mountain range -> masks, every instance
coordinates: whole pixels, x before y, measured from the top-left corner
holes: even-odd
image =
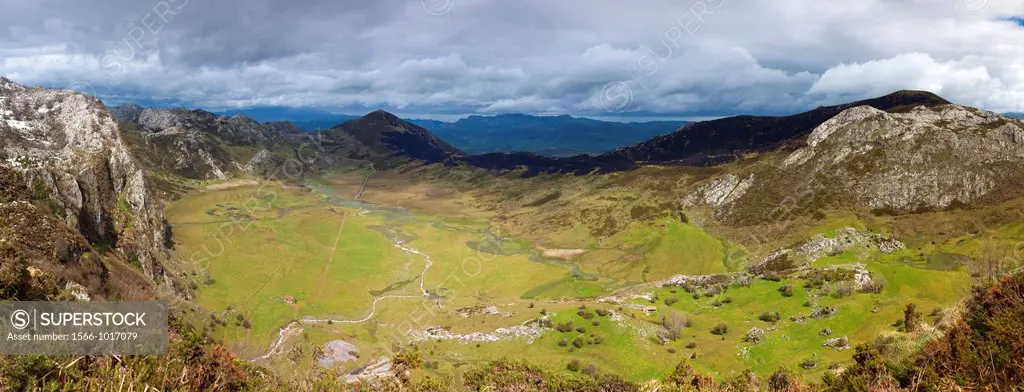
[[[583,154],[595,155],[646,140],[652,137],[668,133],[687,123],[686,121],[612,122],[565,115],[557,116],[538,116],[522,114],[503,114],[491,116],[474,115],[451,122],[423,119],[406,119],[406,121],[424,128],[463,151],[472,154],[499,152],[528,152],[551,157],[565,157]],[[242,115],[260,122],[290,121],[300,128],[310,131],[323,130],[360,117],[352,115],[339,114],[313,109],[274,108],[257,108],[232,110],[216,113],[223,116]]]
[[[953,104],[927,91],[899,91],[885,96],[778,117],[738,116],[688,124],[671,133],[595,156],[550,157],[528,152],[474,154],[454,147],[432,131],[380,110],[320,132],[306,133],[286,121],[262,124],[241,115],[219,116],[199,110],[116,107],[110,110],[125,125],[121,130],[143,164],[192,179],[227,178],[243,173],[253,175],[288,158],[289,152],[309,136],[318,138],[325,159],[307,170],[322,170],[341,160],[367,161],[384,168],[414,162],[474,166],[497,173],[516,172],[525,177],[546,174],[568,173],[582,175],[632,170],[647,165],[707,167],[746,161],[751,157],[767,153],[756,165],[741,165],[713,179],[685,199],[692,205],[709,204],[724,214],[741,220],[769,207],[774,201],[795,189],[806,189],[824,202],[859,205],[879,209],[904,212],[920,209],[940,209],[981,199],[999,199],[1024,178],[1018,167],[1021,124],[1016,119]],[[519,121],[537,126],[528,115],[466,118],[460,124]],[[580,120],[565,116],[561,120],[572,123]],[[176,154],[158,154],[170,149]]]
[[[674,131],[688,122],[681,121],[632,122],[628,123],[610,122],[564,115],[558,116],[535,116],[520,114],[506,114],[493,116],[472,116],[453,122],[445,122],[429,120],[408,120],[413,123],[423,127],[470,154],[479,154],[497,152],[528,152],[551,157],[565,157],[584,154],[596,155]]]

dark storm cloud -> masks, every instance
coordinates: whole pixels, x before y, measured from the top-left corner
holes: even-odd
[[[331,109],[382,107],[412,112],[513,112],[599,114],[607,112],[692,114],[715,113],[780,113],[907,88],[930,89],[958,101],[995,110],[1024,110],[1024,29],[1006,19],[1022,13],[1024,4],[978,0],[869,0],[853,2],[721,0],[652,0],[633,4],[616,1],[385,0],[381,1],[106,0],[98,1],[50,0],[0,0],[0,73],[22,82],[80,89],[112,101],[134,100],[183,102],[214,108],[254,106],[312,106]]]

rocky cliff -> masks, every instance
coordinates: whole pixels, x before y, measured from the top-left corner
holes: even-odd
[[[149,277],[159,282],[171,283],[164,267],[167,256],[166,225],[161,203],[155,196],[142,168],[135,162],[119,133],[117,124],[99,100],[75,92],[23,86],[0,77],[0,166],[3,170],[3,186],[8,187],[8,197],[0,200],[0,205],[6,212],[0,222],[2,240],[6,244],[5,263],[32,254],[47,254],[62,262],[80,262],[88,247],[119,252]],[[60,222],[69,230],[81,236],[82,242],[55,230],[31,231],[20,229],[27,219],[35,221],[37,227],[46,227],[46,221]],[[30,232],[38,232],[31,238],[23,237]]]
[[[745,167],[712,179],[684,199],[686,205],[711,205],[724,215],[749,215],[768,210],[787,198],[800,199],[801,207],[819,208],[833,206],[863,207],[889,213],[902,213],[941,209],[981,202],[997,202],[1018,196],[1024,179],[1024,124],[1019,120],[973,108],[952,104],[935,106],[919,106],[898,112],[888,112],[867,106],[849,108],[815,128],[801,144],[792,149],[779,151],[759,164]]]

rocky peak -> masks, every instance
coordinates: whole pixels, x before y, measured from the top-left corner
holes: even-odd
[[[144,108],[138,118],[138,122],[143,128],[154,132],[158,132],[173,127],[180,127],[188,129],[201,129],[210,127],[216,116],[211,113],[199,110],[191,110],[184,108]]]
[[[931,93],[922,91],[902,90],[880,97],[840,105],[819,107],[806,112],[780,117],[758,116],[736,116],[687,124],[675,132],[605,154],[624,157],[634,161],[651,162],[667,162],[695,166],[712,166],[731,161],[749,153],[771,151],[780,147],[799,142],[817,127],[843,111],[857,106],[869,106],[879,110],[897,113],[919,106],[932,107],[950,104],[946,100]]]
[[[137,123],[142,112],[143,108],[137,105],[129,104],[124,105],[120,105],[109,107],[108,108],[109,113],[113,116],[116,121],[122,123]]]
[[[870,106],[884,111],[893,112],[902,112],[919,106],[932,107],[951,104],[949,101],[931,92],[918,90],[899,90],[887,95],[843,105],[838,105],[837,108],[841,109],[845,109],[858,106]]]
[[[218,117],[216,121],[216,134],[233,144],[240,145],[249,145],[276,146],[281,142],[280,135],[269,127],[241,114]]]
[[[277,134],[288,135],[298,134],[302,134],[306,132],[305,130],[296,125],[290,121],[275,121],[264,124],[267,127],[273,132]]]
[[[386,111],[382,110],[377,110],[363,116],[361,119],[368,121],[382,121],[390,124],[394,126],[401,126],[405,122],[395,115]]]
[[[712,179],[685,199],[692,204],[705,204],[717,207],[720,213],[737,216],[751,216],[767,208],[781,195],[833,205],[866,207],[891,213],[944,209],[956,205],[997,202],[1020,196],[1019,184],[1024,180],[1024,122],[986,111],[954,104],[906,106],[897,111],[887,111],[869,106],[856,106],[847,109],[816,127],[796,150],[783,156],[778,165],[740,169]],[[730,196],[706,199],[708,193],[719,188]],[[736,178],[746,178],[749,182],[740,187]],[[743,191],[737,197],[733,189]]]
[[[18,173],[17,177],[23,179],[23,186],[38,199],[44,199],[52,213],[68,227],[82,234],[91,244],[120,250],[130,258],[137,259],[145,273],[160,280],[165,279],[163,263],[166,259],[164,218],[161,204],[153,194],[142,169],[137,165],[120,136],[116,123],[99,100],[73,91],[21,87],[6,80],[0,92],[0,166]]]
[[[0,94],[9,93],[14,90],[24,90],[25,87],[10,80],[5,77],[0,77]]]
[[[463,156],[462,152],[435,136],[426,129],[405,121],[392,114],[382,110],[377,110],[357,119],[346,122],[335,127],[326,133],[334,138],[337,143],[349,143],[348,139],[354,139],[360,144],[359,148],[369,151],[349,154],[351,158],[358,156],[362,159],[376,159],[380,163],[395,157],[408,158],[430,162],[453,162],[457,158]]]

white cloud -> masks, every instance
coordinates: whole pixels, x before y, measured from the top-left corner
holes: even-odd
[[[997,59],[987,59],[971,56],[958,60],[939,62],[926,53],[910,53],[896,56],[892,58],[851,64],[841,64],[826,71],[809,91],[813,93],[840,96],[873,96],[880,95],[899,89],[914,89],[931,91],[964,104],[979,106],[995,111],[1024,111],[1024,82],[1021,78],[1023,68],[1017,63],[1003,64]]]

